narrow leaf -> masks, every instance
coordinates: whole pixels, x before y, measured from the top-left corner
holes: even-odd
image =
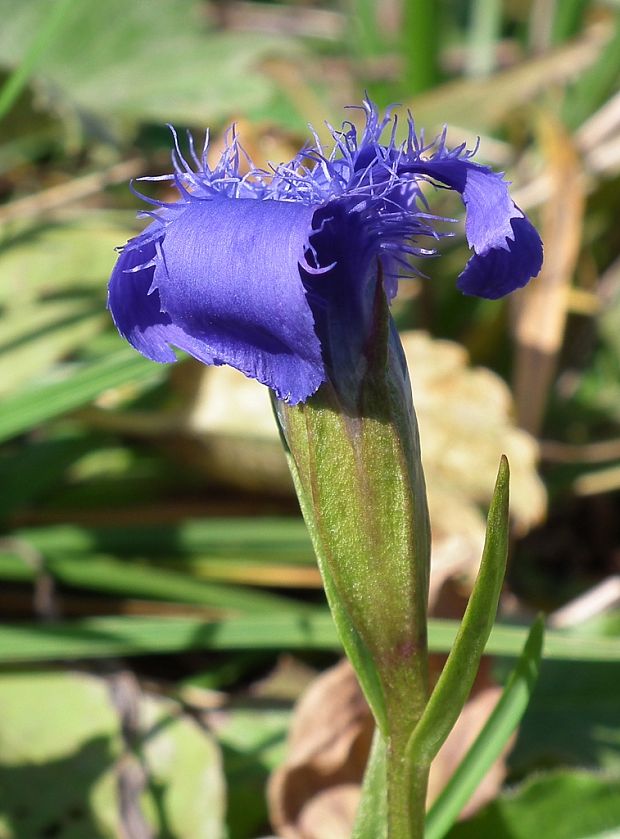
[[[500,754],[519,723],[527,707],[538,677],[542,653],[544,630],[543,620],[539,618],[532,626],[523,651],[508,681],[499,701],[485,725],[452,777],[429,811],[426,822],[425,839],[442,839],[458,817],[463,808]]]
[[[495,489],[488,516],[485,546],[478,576],[453,647],[424,712],[409,741],[407,751],[411,765],[429,764],[436,754],[454,725],[470,693],[488,639],[494,622],[504,577],[507,556],[509,522],[508,518],[509,470],[507,458],[502,457]]]
[[[41,423],[88,404],[106,389],[157,376],[158,368],[151,362],[134,352],[127,350],[87,365],[68,378],[42,387],[27,389],[4,400],[0,412],[0,442],[22,433]]]
[[[403,6],[402,36],[400,53],[404,64],[403,72],[406,89],[409,93],[419,93],[435,86],[440,78],[439,52],[440,52],[439,36],[441,32],[440,17],[440,4],[419,0],[408,0]]]
[[[57,659],[94,658],[122,655],[154,655],[195,649],[210,650],[271,650],[294,649],[340,651],[342,647],[332,619],[328,611],[320,611],[300,614],[265,614],[213,620],[209,617],[142,617],[108,616],[43,624],[22,622],[14,624],[0,624],[0,665],[12,662],[33,662]],[[591,661],[620,661],[620,644],[617,639],[596,639],[557,632],[548,632],[545,642],[545,658]],[[512,656],[518,642],[522,647],[525,636],[523,630],[512,627],[503,627],[496,643],[492,634],[487,653]],[[440,626],[430,621],[431,651],[445,652],[451,648],[456,632],[456,625],[444,621]],[[25,580],[30,574],[21,570],[24,566],[14,562],[4,578]]]
[[[225,518],[189,519],[171,524],[151,524],[147,529],[143,525],[87,527],[69,524],[20,529],[15,536],[32,544],[42,553],[65,554],[104,553],[156,557],[204,555],[229,558],[235,557],[285,560],[289,562],[315,562],[312,547],[304,522],[299,518],[271,517],[249,518],[237,517]]]
[[[70,9],[73,4],[73,0],[56,0],[51,9],[46,10],[46,17],[42,20],[34,39],[24,55],[19,65],[8,78],[0,91],[0,120],[4,118],[10,110],[25,86],[48,45],[56,36]]]
[[[43,557],[43,564],[56,580],[66,585],[126,597],[199,605],[232,614],[272,614],[276,612],[300,615],[316,607],[249,587],[228,585],[200,580],[187,574],[133,562],[123,562],[106,557],[93,555],[69,556],[62,557]],[[6,540],[5,545],[0,545],[0,579],[24,580],[34,577],[35,571],[23,559],[28,547],[16,540]]]
[[[387,827],[386,762],[386,748],[385,741],[378,728],[376,727],[372,746],[365,772],[360,803],[352,833],[351,839],[385,839]]]
[[[497,48],[501,33],[502,13],[502,5],[500,0],[473,0],[471,7],[471,18],[469,27],[466,71],[468,75],[474,77],[489,76],[494,69],[497,57]]]
[[[340,648],[330,614],[326,611],[315,614],[285,615],[275,613],[268,615],[227,620],[210,620],[206,618],[140,617],[103,617],[44,624],[0,624],[0,660],[4,663],[64,659],[171,653],[182,650],[309,649],[336,650]]]

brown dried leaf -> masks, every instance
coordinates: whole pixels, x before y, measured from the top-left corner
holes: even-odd
[[[317,678],[302,697],[294,713],[285,763],[274,773],[269,784],[268,797],[272,824],[282,839],[349,839],[359,800],[361,782],[370,747],[373,728],[372,718],[349,661],[343,661]],[[502,691],[490,678],[488,667],[483,666],[464,710],[431,768],[428,801],[433,801],[451,776],[491,713]],[[505,757],[511,743],[500,760],[495,763],[465,808],[463,816],[468,816],[496,795],[505,777]],[[444,659],[434,655],[432,664],[438,675]]]
[[[359,796],[359,787],[369,751],[373,728],[372,718],[349,662],[344,660],[317,678],[301,699],[295,711],[289,737],[288,756],[284,764],[274,773],[269,784],[268,797],[272,822],[279,835],[286,839],[348,839]]]

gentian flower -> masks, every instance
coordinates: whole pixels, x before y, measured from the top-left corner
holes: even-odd
[[[155,208],[142,214],[152,219],[150,225],[122,249],[110,280],[108,304],[119,332],[141,353],[158,362],[175,361],[174,345],[207,364],[228,364],[275,390],[276,397],[291,404],[306,401],[327,379],[343,387],[363,374],[364,348],[371,330],[377,283],[382,283],[388,301],[396,294],[399,279],[418,273],[409,258],[435,255],[434,242],[444,235],[433,227],[439,219],[431,213],[421,187],[425,182],[459,192],[466,209],[465,234],[473,253],[456,284],[464,293],[495,299],[523,286],[541,270],[542,245],[536,230],[511,199],[503,176],[473,161],[475,150],[446,147],[446,132],[426,145],[409,114],[405,142],[396,141],[397,119],[388,111],[382,119],[372,101],[363,101],[366,123],[361,133],[348,121],[339,132],[331,128],[334,148],[327,154],[317,138],[290,162],[265,171],[253,166],[232,130],[225,149],[215,166],[208,161],[208,135],[199,157],[189,136],[190,163],[182,154],[174,131],[173,174],[150,180],[171,180],[180,196],[173,204],[143,197]]]

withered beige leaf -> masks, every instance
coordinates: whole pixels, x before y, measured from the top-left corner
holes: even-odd
[[[344,660],[317,678],[301,698],[294,714],[289,737],[287,761],[273,774],[269,784],[268,797],[273,827],[285,839],[348,839],[359,796],[359,786],[369,752],[373,729],[373,721],[350,664]]]
[[[319,676],[301,698],[293,715],[286,759],[270,779],[268,798],[273,827],[282,839],[349,839],[360,796],[360,789],[373,731],[373,722],[351,665],[345,660]],[[483,726],[499,698],[502,689],[491,680],[488,666],[483,664],[467,705],[431,767],[428,801],[432,802],[443,788]],[[511,744],[493,766],[464,809],[463,816],[468,816],[497,794],[505,776],[505,756]],[[444,661],[442,657],[432,656],[432,666],[437,676]]]

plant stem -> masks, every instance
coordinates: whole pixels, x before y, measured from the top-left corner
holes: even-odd
[[[425,806],[428,777],[428,766],[411,766],[406,759],[407,736],[405,731],[405,736],[390,736],[387,755],[388,839],[424,839]]]
[[[398,657],[394,661],[389,684],[386,688],[388,720],[388,728],[386,764],[387,783],[388,839],[423,839],[424,832],[426,795],[430,762],[425,762],[421,755],[412,760],[407,748],[413,731],[424,713],[429,695],[428,653],[425,628],[426,611],[425,604],[415,604],[416,618],[419,623],[417,633],[406,656]]]

